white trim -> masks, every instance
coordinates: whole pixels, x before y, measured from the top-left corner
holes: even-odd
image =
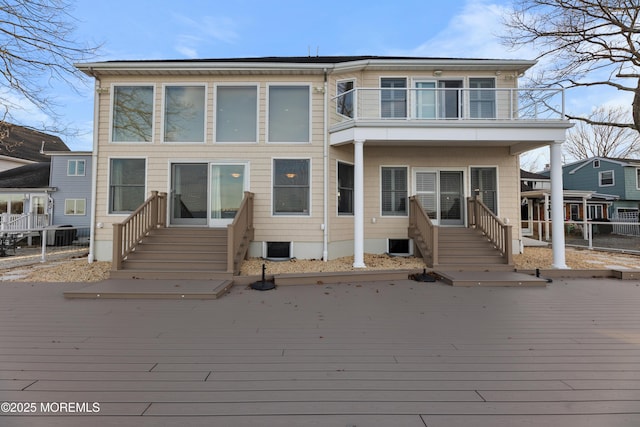
[[[124,82],[122,83],[111,83],[110,90],[110,104],[109,121],[108,144],[153,144],[156,139],[156,120],[157,86],[156,82]],[[153,91],[152,115],[151,130],[151,141],[114,141],[113,138],[114,110],[115,95],[116,87],[137,87],[151,87]],[[94,132],[98,132],[95,129]]]
[[[405,255],[409,256],[413,256],[414,254],[414,244],[413,239],[406,237],[396,238],[390,237],[392,238],[386,238],[386,252],[391,255],[395,255],[400,256]],[[408,251],[407,253],[395,252],[390,252],[389,243],[390,240],[406,240],[408,243]]]
[[[598,172],[598,186],[601,187],[610,187],[615,186],[615,171],[613,170],[605,170]],[[612,178],[612,183],[610,184],[603,184],[602,181],[603,174],[610,172],[611,172]]]
[[[411,102],[409,94],[409,89],[410,80],[409,76],[405,75],[396,76],[380,75],[379,78],[378,91],[379,89],[378,97],[379,95],[378,110],[378,117],[382,120],[406,119],[409,115],[410,111],[410,104]],[[394,88],[383,88],[382,83],[383,79],[405,79],[405,85],[404,89],[406,94],[405,95],[405,117],[382,117],[382,103],[383,102],[382,95],[382,90],[394,90]],[[402,89],[400,88],[395,88],[395,90]],[[361,89],[367,89],[366,87]]]
[[[270,212],[270,218],[312,218],[313,198],[313,193],[312,189],[313,177],[312,173],[313,169],[312,165],[313,161],[312,157],[297,157],[271,157],[270,172],[271,177],[270,186],[271,195]],[[274,211],[274,178],[275,168],[274,166],[275,160],[309,160],[309,169],[308,173],[309,181],[308,204],[308,214],[295,214],[291,213],[275,214]]]
[[[635,169],[636,175],[636,189],[639,190],[640,190],[640,167],[639,167]]]
[[[412,188],[412,182],[410,173],[411,167],[408,165],[390,165],[384,164],[378,166],[378,180],[379,184],[378,188],[379,206],[379,217],[384,219],[391,218],[409,218],[409,198],[410,188]],[[382,168],[406,168],[406,177],[407,181],[406,196],[405,206],[406,214],[404,215],[383,215],[383,208],[382,193],[383,189],[382,174]]]
[[[68,159],[67,162],[67,171],[66,176],[77,177],[81,177],[86,176],[86,159]],[[70,174],[69,171],[69,166],[71,162],[75,162],[76,166],[75,167],[76,173],[74,174]],[[81,161],[83,164],[83,173],[81,174],[78,173],[78,165]]]
[[[437,217],[431,220],[437,225],[442,225],[440,215],[441,211],[440,200],[440,172],[458,172],[462,173],[462,191],[460,203],[462,225],[467,225],[467,201],[466,199],[471,192],[470,187],[470,166],[450,167],[422,167],[419,166],[411,168],[411,173],[410,177],[412,178],[411,193],[412,195],[416,195],[417,191],[416,186],[416,181],[415,177],[416,173],[436,173],[436,187],[435,191],[436,203],[436,211]],[[483,166],[487,168],[492,166]],[[443,226],[451,226],[446,224]]]
[[[495,165],[469,165],[467,171],[468,175],[468,179],[465,185],[468,185],[467,192],[465,197],[469,197],[474,195],[474,190],[476,189],[471,188],[471,168],[494,168],[496,171],[496,211],[495,215],[500,217],[501,206],[500,191],[500,169],[499,165]],[[517,188],[520,193],[520,184],[522,180],[518,179]],[[547,180],[543,180],[543,182],[549,182],[548,178]],[[518,213],[518,217],[520,216]]]
[[[205,144],[207,140],[208,112],[208,84],[204,82],[173,82],[169,83],[162,83],[161,99],[160,106],[160,142],[164,144],[176,144],[180,145],[189,144]],[[170,87],[200,87],[204,88],[203,117],[203,141],[166,141],[165,139],[166,99],[166,89]]]
[[[336,79],[335,82],[335,99],[341,94],[338,91],[338,87],[340,83],[349,82],[353,82],[353,87],[351,92],[353,97],[353,101],[354,111],[353,110],[354,117],[346,116],[337,111],[338,104],[336,100],[336,109],[335,112],[339,117],[344,117],[348,119],[356,119],[355,114],[357,110],[357,102],[356,97],[357,79],[354,77],[350,78]]]
[[[344,217],[349,218],[354,216],[353,211],[351,214],[345,213],[341,214],[338,210],[339,208],[337,199],[339,191],[339,171],[338,166],[339,168],[339,163],[343,163],[352,166],[354,169],[354,187],[351,191],[355,192],[355,166],[353,162],[343,161],[344,160],[335,159],[335,169],[336,173],[335,188],[335,213],[336,217]],[[353,192],[352,195],[352,211],[353,209],[353,201],[354,203],[353,196]]]
[[[64,198],[63,216],[86,216],[87,212],[87,205],[86,198]],[[68,214],[67,211],[67,202],[71,202],[72,200],[74,203],[74,207],[78,208],[77,207],[77,202],[80,201],[84,202],[84,212],[82,213],[76,213]],[[78,209],[74,209],[75,212]]]
[[[214,83],[213,92],[212,125],[212,136],[214,144],[227,145],[231,145],[235,144],[244,145],[258,144],[260,137],[260,100],[261,102],[260,91],[261,87],[259,82],[239,82],[235,83],[231,82]],[[218,94],[218,87],[255,87],[256,91],[256,128],[255,141],[243,141],[239,142],[225,141],[217,141],[217,116]]]
[[[313,94],[312,83],[308,82],[274,82],[266,84],[265,111],[265,140],[267,144],[299,145],[312,144],[313,126]],[[309,103],[308,107],[309,109],[308,122],[309,128],[307,137],[308,141],[296,141],[290,142],[274,141],[270,141],[269,138],[270,108],[269,109],[270,101],[270,91],[271,87],[308,87]]]
[[[149,160],[147,156],[108,156],[107,160],[107,164],[106,199],[106,211],[105,215],[109,217],[124,217],[129,216],[132,212],[116,213],[110,213],[110,199],[111,195],[110,190],[111,183],[110,179],[111,173],[111,161],[115,159],[141,159],[145,160],[145,171],[144,194],[143,203],[148,197],[147,191],[148,189],[148,180],[149,164]]]

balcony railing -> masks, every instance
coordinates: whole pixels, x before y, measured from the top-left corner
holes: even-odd
[[[356,88],[332,98],[334,117],[334,124],[356,120],[541,120],[564,120],[565,97],[563,89],[521,89],[419,88]]]

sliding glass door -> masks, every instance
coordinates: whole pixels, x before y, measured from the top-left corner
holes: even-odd
[[[242,163],[233,164],[225,163],[177,163],[172,165],[170,208],[170,225],[224,227],[231,223],[242,201],[247,182],[246,171],[246,164]]]

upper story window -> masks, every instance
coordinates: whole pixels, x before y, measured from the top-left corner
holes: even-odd
[[[174,85],[165,87],[164,102],[164,129],[163,142],[182,142],[203,143],[205,139],[205,106],[206,88],[202,85]]]
[[[306,143],[310,142],[310,85],[269,85],[268,118],[268,142],[277,143]]]
[[[639,191],[640,189],[640,168],[637,168],[636,171],[636,187]]]
[[[111,140],[114,142],[151,142],[153,137],[153,121],[154,87],[151,85],[131,85],[129,86],[114,86],[112,122],[112,133]]]
[[[258,88],[254,85],[247,85],[245,86],[218,86],[216,90],[216,142],[223,142],[240,143],[247,142],[257,142],[258,98]]]
[[[381,78],[381,118],[405,118],[407,115],[407,82],[406,78]]]
[[[607,186],[611,186],[615,185],[614,178],[614,171],[610,170],[609,171],[605,171],[599,172],[599,186],[603,187]]]
[[[476,119],[491,119],[496,117],[496,96],[495,89],[496,83],[494,78],[470,78],[469,82],[470,92],[470,117]]]
[[[347,117],[354,118],[354,84],[355,84],[353,80],[346,80],[344,81],[339,81],[337,84],[337,113]]]
[[[67,169],[67,176],[85,176],[85,159],[74,159],[72,160],[68,160]]]
[[[592,163],[593,167],[594,168],[599,168],[600,166],[600,160],[596,159],[595,161],[594,159]]]

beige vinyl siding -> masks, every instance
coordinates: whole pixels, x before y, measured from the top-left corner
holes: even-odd
[[[248,162],[250,178],[249,190],[255,193],[255,241],[289,241],[322,243],[323,203],[323,99],[324,95],[312,89],[323,84],[322,76],[268,76],[224,77],[220,76],[168,77],[158,77],[102,79],[101,87],[111,87],[111,83],[128,85],[155,83],[155,107],[153,143],[110,143],[111,109],[111,94],[99,94],[99,159],[97,170],[96,222],[104,225],[96,230],[96,241],[102,241],[109,245],[112,238],[112,224],[123,220],[125,215],[108,215],[109,158],[146,157],[146,192],[148,196],[152,190],[170,192],[170,166],[172,162],[190,162],[240,161]],[[311,142],[302,144],[289,143],[285,144],[265,143],[267,83],[309,84],[310,90],[312,115],[311,130]],[[202,144],[178,143],[174,144],[161,142],[162,98],[163,83],[203,83],[207,84],[206,127],[206,142]],[[215,123],[214,109],[215,83],[254,83],[259,85],[259,140],[257,144],[214,143]],[[272,162],[274,158],[310,158],[311,175],[310,216],[272,216]],[[99,258],[105,259],[106,254],[102,253]]]
[[[517,156],[508,155],[508,149],[463,147],[454,148],[380,147],[369,146],[365,143],[364,195],[365,203],[365,235],[367,239],[384,238],[407,238],[408,217],[395,217],[381,216],[380,207],[381,192],[380,185],[380,167],[385,166],[406,166],[408,170],[408,196],[413,195],[413,168],[433,168],[462,170],[464,174],[464,187],[466,198],[471,194],[469,171],[469,166],[497,166],[498,180],[499,213],[501,218],[507,218],[514,227],[514,236],[518,235],[518,226],[519,210],[518,199],[519,185]],[[332,217],[331,230],[332,242],[335,236],[352,236],[353,231],[347,229],[354,226],[351,219],[339,218]],[[333,181],[335,184],[335,172],[333,172]]]

